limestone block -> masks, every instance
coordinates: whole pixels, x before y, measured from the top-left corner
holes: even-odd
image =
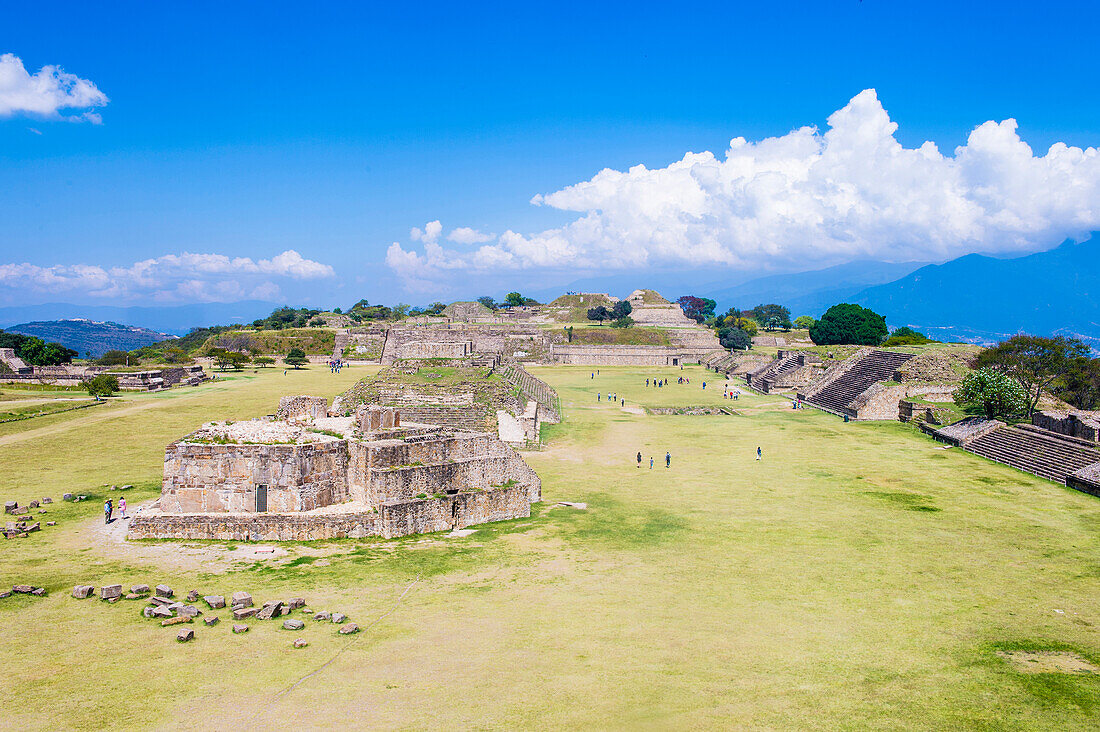
[[[162,584],[156,585],[156,596],[163,598],[170,598],[174,596],[174,591],[169,586]]]
[[[220,621],[218,616],[213,616],[205,619],[204,624],[209,627],[215,625]]]
[[[89,585],[76,585],[73,590],[72,597],[79,599],[84,599],[90,597],[94,591],[94,587]]]
[[[308,642],[302,638],[298,638],[293,642],[292,646],[295,648],[302,648],[308,646]]]
[[[220,609],[226,606],[225,598],[222,596],[207,596],[203,598],[210,609]]]
[[[187,642],[193,640],[194,636],[194,629],[186,629],[179,632],[177,636],[177,642]]]
[[[290,630],[300,630],[304,628],[304,624],[301,620],[295,619],[286,619],[282,625],[283,629]]]
[[[114,584],[112,585],[103,586],[100,591],[100,597],[105,600],[112,599],[119,599],[122,595],[122,584]]]
[[[254,604],[251,595],[246,592],[240,591],[234,593],[231,597],[231,603],[233,606],[250,607]]]
[[[232,611],[235,620],[242,620],[256,615],[258,611],[258,608],[243,607],[237,608]]]
[[[249,626],[241,624],[233,624],[233,634],[239,634],[248,632]]]
[[[358,632],[359,630],[358,626],[354,623],[347,623],[340,628],[338,632],[341,634],[353,634]]]

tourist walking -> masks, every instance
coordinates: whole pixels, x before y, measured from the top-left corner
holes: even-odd
[[[105,524],[110,524],[111,518],[113,511],[113,507],[111,499],[107,499],[104,505],[104,510]]]
[[[650,469],[652,470],[654,463],[654,459],[651,455],[650,462]]]
[[[756,456],[756,460],[759,461],[762,459],[762,451],[760,446],[757,447]]]
[[[118,506],[121,519],[127,519],[127,505],[125,497],[121,497]]]
[[[637,462],[637,466],[639,469],[642,461],[642,455],[640,451],[639,451],[636,456]]]
[[[666,452],[666,457],[665,455],[666,463],[666,468],[670,468],[671,456],[670,452]]]
[[[597,397],[597,401],[600,402],[601,400],[601,394],[602,393],[598,392]]]

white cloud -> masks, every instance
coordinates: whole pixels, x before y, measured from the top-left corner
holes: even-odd
[[[931,141],[913,149],[903,147],[894,136],[897,129],[871,89],[865,90],[828,118],[827,131],[805,126],[783,136],[751,142],[735,137],[722,159],[709,152],[690,153],[667,167],[651,170],[639,164],[624,172],[605,168],[591,179],[552,193],[535,195],[531,203],[581,214],[569,225],[531,234],[508,231],[475,250],[444,248],[422,234],[423,252],[407,251],[395,243],[386,255],[389,266],[406,279],[437,280],[458,269],[474,272],[528,268],[573,268],[627,269],[661,265],[748,268],[811,268],[864,257],[896,261],[949,259],[973,251],[1008,253],[1034,251],[1100,227],[1100,155],[1095,148],[1082,149],[1057,143],[1039,157],[1018,137],[1016,120],[982,123],[952,155],[943,155]]]
[[[440,220],[436,220],[426,224],[424,230],[414,227],[410,230],[410,238],[415,241],[421,241],[426,244],[435,242],[442,231],[442,226]]]
[[[90,81],[65,72],[57,66],[47,65],[34,74],[28,73],[21,59],[11,53],[0,55],[0,117],[23,113],[48,117],[59,117],[62,110],[89,110],[82,113],[63,117],[72,121],[87,121],[97,124],[102,123],[101,115],[87,108],[102,107],[108,103],[108,98]]]
[[[81,293],[93,297],[125,300],[146,297],[162,301],[230,301],[247,297],[267,299],[279,296],[281,290],[270,278],[283,278],[291,280],[310,280],[334,277],[335,273],[331,266],[304,258],[295,250],[288,250],[270,259],[232,258],[224,255],[183,252],[140,261],[126,267],[104,267],[85,264],[42,266],[25,263],[0,264],[0,286],[24,291]]]
[[[474,244],[488,242],[496,238],[495,235],[483,233],[475,229],[467,227],[457,227],[448,234],[447,239],[450,241],[462,244]]]

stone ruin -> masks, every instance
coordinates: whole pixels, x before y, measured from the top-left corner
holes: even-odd
[[[398,409],[364,404],[345,417],[316,416],[324,398],[301,396],[282,399],[279,416],[238,422],[212,422],[166,447],[162,494],[154,507],[135,516],[130,522],[129,537],[235,540],[306,540],[375,536],[387,538],[461,528],[475,524],[530,516],[530,503],[541,500],[541,480],[519,455],[493,433],[446,429],[439,426],[404,422]]]

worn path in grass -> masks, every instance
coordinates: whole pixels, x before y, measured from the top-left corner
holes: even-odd
[[[284,545],[288,555],[271,561],[215,561],[200,569],[107,551],[87,542],[98,505],[57,506],[58,529],[5,545],[0,581],[46,583],[51,596],[0,601],[0,663],[10,677],[5,712],[12,725],[27,727],[215,727],[496,728],[660,727],[1094,729],[1100,720],[1100,679],[1094,675],[1026,674],[1015,670],[997,651],[1074,651],[1095,662],[1100,658],[1100,501],[936,444],[903,425],[853,423],[749,393],[734,403],[742,416],[662,416],[630,413],[594,397],[615,390],[630,407],[722,404],[721,383],[697,368],[684,369],[694,384],[647,390],[643,379],[682,373],[671,369],[600,369],[545,367],[533,371],[559,388],[566,424],[547,429],[548,449],[526,456],[543,478],[544,501],[528,519],[481,526],[470,536]],[[140,604],[71,600],[71,584],[111,581],[168,584],[224,594],[246,588],[259,600],[304,595],[313,608],[345,611],[362,626],[378,620],[353,646],[331,626],[312,624],[295,634],[256,620],[247,635],[233,636],[226,622],[179,646],[174,632],[140,619]],[[124,482],[123,472],[147,477],[135,495],[154,495],[162,444],[209,418],[269,412],[282,385],[275,379],[240,380],[231,392],[125,416],[113,429],[131,436],[68,434],[69,448],[92,462],[86,485]],[[5,493],[23,488],[28,476],[82,475],[56,442],[34,454],[18,451],[25,443],[0,446],[0,458],[21,479],[0,478]],[[130,450],[128,444],[156,431],[157,450]],[[323,670],[277,700],[275,695],[330,661]],[[588,503],[584,511],[552,505],[562,500]],[[314,392],[303,378],[288,393]],[[302,650],[289,647],[299,634],[311,643]]]

